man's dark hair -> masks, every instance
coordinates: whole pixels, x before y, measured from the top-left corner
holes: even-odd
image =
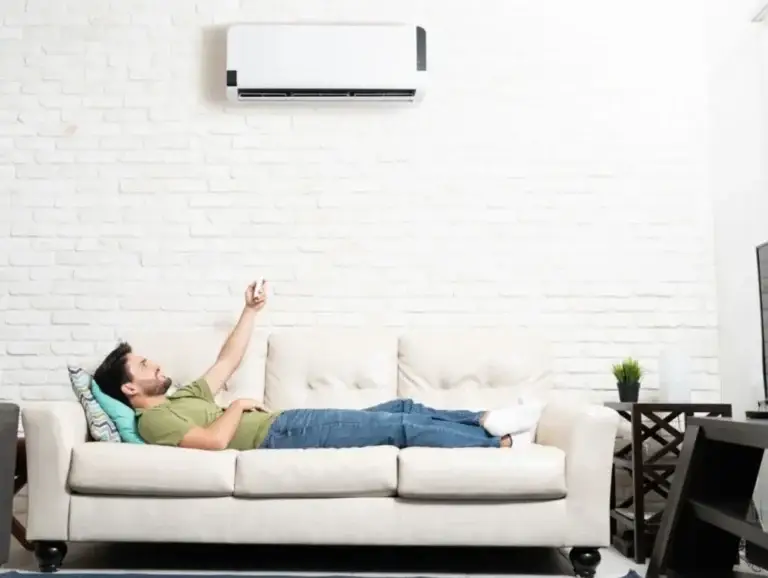
[[[93,374],[93,379],[102,391],[107,395],[126,405],[131,406],[130,402],[126,395],[122,392],[121,387],[123,384],[131,381],[132,377],[127,368],[126,359],[128,354],[132,352],[131,346],[125,342],[120,342],[118,346],[109,353]]]

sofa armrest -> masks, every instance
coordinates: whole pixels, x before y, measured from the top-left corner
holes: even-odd
[[[568,403],[554,401],[545,406],[537,429],[536,440],[539,444],[558,447],[566,453],[566,479],[567,497],[566,502],[568,525],[566,532],[568,546],[600,547],[610,545],[610,493],[614,446],[619,424],[619,416],[614,410],[598,405],[585,402]]]
[[[87,441],[87,425],[84,411],[78,402],[38,402],[25,405],[22,409],[22,421],[25,437],[28,477],[28,505],[27,536],[28,540],[67,540],[70,499],[68,476],[74,447]]]

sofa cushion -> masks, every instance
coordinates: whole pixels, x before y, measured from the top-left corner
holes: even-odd
[[[399,471],[398,494],[403,497],[430,499],[458,498],[474,500],[493,499],[558,499],[566,496],[565,473],[565,453],[558,448],[534,444],[520,449],[477,448],[442,449],[421,447],[402,449],[399,454]]]
[[[135,410],[129,405],[125,404],[110,396],[103,393],[95,379],[92,383],[92,394],[96,400],[116,426],[122,442],[142,444],[146,443],[141,437],[138,432],[138,425]]]
[[[398,354],[399,372],[398,397],[412,398],[434,407],[449,409],[493,409],[517,403],[520,397],[536,398],[546,394],[552,387],[552,361],[547,341],[533,332],[522,332],[506,329],[489,328],[429,329],[413,329],[400,337]]]
[[[219,327],[168,329],[147,329],[147,323],[138,323],[137,327],[128,329],[120,336],[130,343],[136,353],[147,357],[160,365],[166,374],[172,378],[174,384],[169,393],[173,393],[177,387],[185,385],[198,378],[214,363],[219,352],[232,329],[231,325],[225,324]],[[225,407],[235,399],[243,397],[263,401],[264,390],[265,366],[268,332],[264,330],[256,330],[252,335],[247,349],[237,371],[230,378],[225,389],[220,390],[216,397],[216,402]],[[106,350],[98,353],[86,368],[93,372],[108,351]]]
[[[272,409],[313,408],[334,408],[357,409],[374,405],[397,397],[397,335],[394,331],[353,328],[335,328],[318,330],[292,330],[270,334],[266,367],[265,404]]]
[[[398,448],[387,446],[374,447],[338,449],[256,450],[241,452],[238,457],[235,478],[235,495],[239,497],[325,497],[358,496],[390,496],[396,493]]]
[[[217,452],[162,446],[130,444],[109,444],[91,442],[74,446],[68,484],[73,492],[89,494],[200,497],[231,496],[234,489],[235,462],[237,451],[231,450]]]
[[[92,377],[88,372],[81,368],[68,366],[68,373],[73,390],[84,411],[90,434],[94,441],[113,442],[122,442],[117,426],[94,397],[91,387]]]

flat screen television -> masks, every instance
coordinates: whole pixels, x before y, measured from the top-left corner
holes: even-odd
[[[768,242],[758,246],[756,250],[758,278],[759,283],[762,345],[762,371],[763,379],[764,399],[768,401],[768,342],[765,341],[768,336]]]
[[[756,249],[760,310],[762,345],[762,373],[763,379],[764,401],[758,404],[760,411],[754,412],[746,411],[747,419],[766,419],[766,409],[764,405],[768,399],[768,344],[765,339],[768,334],[768,242],[759,245]],[[745,556],[748,562],[764,569],[768,568],[768,550],[752,542],[746,541]],[[753,502],[747,514],[747,519],[754,523],[759,523],[765,530],[765,505]]]

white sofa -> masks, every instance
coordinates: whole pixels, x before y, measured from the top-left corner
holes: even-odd
[[[452,449],[379,447],[332,450],[298,450],[206,451],[154,446],[89,441],[84,413],[77,401],[27,403],[22,410],[29,465],[28,539],[35,541],[41,569],[51,571],[61,565],[67,542],[155,542],[372,545],[463,545],[569,547],[578,576],[592,576],[599,559],[597,548],[609,545],[609,493],[613,448],[619,420],[615,412],[553,388],[551,357],[546,342],[534,335],[493,329],[427,329],[404,332],[354,328],[255,332],[245,359],[218,402],[224,405],[237,397],[254,397],[272,408],[323,407],[359,408],[406,396],[439,408],[491,409],[516,403],[520,395],[539,397],[547,402],[531,446],[517,449]],[[135,351],[157,361],[180,385],[200,375],[213,361],[229,329],[126,335]]]

